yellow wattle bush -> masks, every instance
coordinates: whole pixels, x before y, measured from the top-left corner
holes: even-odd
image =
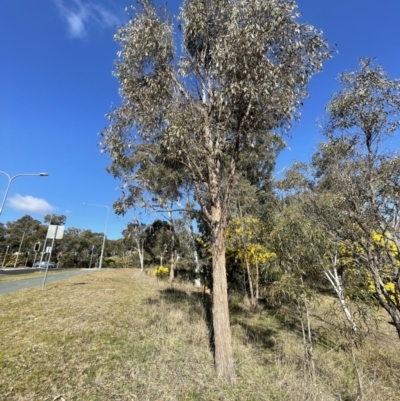
[[[169,276],[169,268],[165,266],[159,266],[154,270],[153,275],[156,277],[160,278],[164,278]]]
[[[395,284],[392,282],[389,282],[385,283],[385,288],[391,299],[394,304],[396,305],[398,304],[396,296],[395,297],[396,291]],[[371,276],[370,275],[367,279],[368,283],[368,288],[371,293],[374,294],[376,293],[376,287],[373,280]]]

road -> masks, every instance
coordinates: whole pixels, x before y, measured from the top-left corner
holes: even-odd
[[[42,286],[44,277],[44,271],[43,276],[39,277],[31,278],[25,278],[18,280],[8,282],[0,283],[0,295],[8,293],[17,291],[22,289],[29,288],[37,286]],[[98,270],[93,269],[91,270],[74,270],[61,272],[54,275],[48,275],[46,281],[46,285],[52,282],[59,281],[65,279],[74,277],[90,273]]]

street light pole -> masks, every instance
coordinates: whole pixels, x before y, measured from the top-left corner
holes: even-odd
[[[101,269],[103,260],[105,243],[107,226],[109,213],[109,207],[104,205],[100,205],[87,203],[84,203],[84,205],[94,206],[98,207],[102,207],[107,209],[106,221],[105,226],[102,246],[100,258],[99,269]]]
[[[18,174],[12,177],[10,177],[10,175],[3,171],[0,171],[0,172],[8,177],[8,184],[5,193],[2,203],[0,207],[0,215],[1,215],[9,190],[11,183],[14,179],[20,176],[39,176],[43,177],[44,176],[48,176],[48,173],[28,174]]]

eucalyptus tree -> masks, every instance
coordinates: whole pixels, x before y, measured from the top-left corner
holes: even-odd
[[[64,215],[48,214],[46,215],[45,215],[43,220],[45,224],[60,225],[65,225],[66,219],[68,218]]]
[[[27,251],[33,248],[34,243],[40,239],[40,235],[42,231],[42,226],[40,221],[33,219],[30,215],[25,215],[17,220],[13,222],[6,222],[7,232],[7,244],[17,249],[21,241],[23,235],[24,239],[22,249]]]
[[[5,243],[7,236],[7,230],[6,226],[2,223],[0,223],[0,246],[1,246]]]
[[[321,280],[323,272],[320,266],[319,260],[326,250],[326,242],[324,233],[314,225],[303,212],[300,207],[301,203],[293,200],[289,203],[281,205],[281,209],[277,215],[275,225],[269,237],[268,243],[271,257],[268,259],[269,267],[275,277],[274,281],[270,287],[268,295],[272,304],[289,305],[288,316],[293,316],[300,324],[303,340],[305,372],[309,373],[312,379],[315,380],[315,371],[313,357],[313,344],[311,320],[311,302],[315,297],[317,285]]]
[[[101,250],[103,234],[99,233],[94,233],[90,230],[85,230],[71,227],[65,230],[64,236],[59,245],[59,249],[62,249],[64,253],[63,260],[63,264],[68,265],[74,263],[75,266],[86,265],[86,262],[89,257],[89,252],[92,248],[98,251]],[[84,260],[82,263],[82,257]]]
[[[29,253],[33,251],[34,245],[43,235],[44,231],[44,226],[41,225],[40,221],[33,219],[30,215],[26,215],[13,222],[8,222],[4,225],[0,223],[0,249],[2,249],[2,253],[6,253],[11,254],[20,251],[24,253],[28,253],[25,263],[26,265],[30,257]]]
[[[195,233],[194,228],[193,222],[198,220],[199,214],[199,210],[196,209],[196,204],[189,200],[190,192],[188,190],[185,205],[182,212],[182,219],[180,220],[181,232],[184,233],[184,238],[183,242],[187,245],[187,248],[191,254],[191,258],[193,262],[194,270],[194,283],[195,287],[200,288],[201,286],[201,273],[200,260],[198,238],[199,240],[199,233]]]
[[[175,238],[174,229],[176,217],[176,212],[181,212],[184,210],[180,203],[183,195],[182,189],[187,187],[187,177],[185,177],[184,171],[175,165],[162,165],[152,158],[152,149],[147,146],[144,146],[137,149],[136,153],[131,155],[130,162],[131,173],[128,191],[124,190],[125,183],[124,182],[122,196],[114,203],[114,208],[117,214],[125,214],[129,208],[134,208],[138,205],[147,212],[155,215],[168,221],[168,227],[170,231],[168,246],[168,251],[170,258],[170,271],[169,271],[170,283],[174,278],[174,270],[177,261],[175,255],[174,246]],[[138,249],[139,245],[135,248]]]
[[[124,239],[128,244],[132,244],[134,249],[138,253],[141,271],[142,273],[144,269],[144,244],[146,239],[145,234],[146,225],[137,221],[133,221],[128,223],[126,227],[122,232]]]
[[[124,182],[124,191],[130,191],[139,196],[144,189],[136,174],[143,163],[154,163],[161,168],[179,171],[188,179],[205,220],[210,227],[213,262],[213,321],[215,352],[215,364],[217,371],[231,383],[235,381],[229,321],[224,239],[229,201],[240,155],[244,148],[257,145],[257,139],[273,131],[281,133],[288,129],[292,120],[299,116],[298,109],[303,98],[307,96],[307,86],[311,77],[322,69],[323,61],[330,57],[329,49],[320,32],[309,25],[298,22],[299,14],[293,0],[187,0],[183,2],[179,19],[178,32],[174,32],[174,23],[165,9],[154,6],[151,0],[139,0],[139,6],[128,23],[119,29],[115,38],[121,47],[115,73],[120,83],[121,105],[109,114],[110,125],[102,133],[102,148],[112,157],[109,171]],[[176,50],[175,37],[180,39],[181,51]],[[138,160],[137,154],[142,154],[142,160]]]
[[[277,156],[285,148],[286,144],[281,136],[273,132],[269,132],[262,136],[257,137],[254,142],[243,148],[241,152],[241,156],[238,162],[236,178],[232,204],[230,208],[232,214],[237,214],[237,200],[239,199],[244,213],[249,213],[254,214],[254,208],[263,214],[264,208],[268,208],[274,199],[273,187],[274,181],[274,174]]]
[[[176,249],[171,248],[172,238],[171,240],[172,233],[170,225],[167,221],[157,219],[151,224],[146,227],[145,232],[144,250],[149,254],[153,263],[159,262],[162,266],[164,257],[166,257],[168,253]],[[174,243],[175,247],[176,245],[175,241]]]
[[[328,202],[321,204],[315,202],[314,210],[317,214],[319,220],[337,241],[345,242],[349,248],[353,262],[357,264],[358,268],[367,272],[367,278],[380,305],[388,312],[400,338],[400,252],[400,202],[398,194],[400,186],[400,154],[385,150],[386,140],[400,129],[400,80],[392,80],[380,65],[374,67],[372,59],[360,59],[360,69],[340,75],[341,90],[334,94],[326,109],[328,117],[324,130],[329,142],[320,145],[319,150],[313,159],[314,174],[316,179],[315,188]]]
[[[313,237],[324,244],[317,248],[321,251],[314,253],[314,259],[310,262],[314,268],[320,271],[318,278],[322,287],[326,279],[336,294],[343,312],[350,326],[346,334],[359,334],[359,327],[351,308],[350,295],[354,300],[363,289],[360,285],[364,279],[357,274],[349,274],[355,267],[351,257],[352,253],[346,243],[342,233],[343,229],[348,225],[348,219],[338,206],[337,201],[342,195],[325,189],[324,185],[316,185],[315,171],[312,166],[304,163],[296,163],[285,172],[285,177],[277,182],[277,187],[283,191],[283,208],[296,208],[299,217],[307,224],[311,223],[317,235]],[[309,239],[305,237],[304,248],[310,247]],[[325,161],[325,169],[329,162]],[[330,162],[338,159],[333,157]],[[358,280],[354,280],[357,276]]]

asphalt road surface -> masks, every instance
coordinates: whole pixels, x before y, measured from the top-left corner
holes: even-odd
[[[34,287],[38,286],[42,287],[44,276],[44,271],[42,277],[25,278],[18,280],[0,283],[0,295],[8,293],[17,291],[22,289]],[[77,270],[61,272],[56,274],[47,274],[46,285],[52,282],[59,281],[65,279],[74,277],[90,273],[98,270],[91,269],[93,270]]]

